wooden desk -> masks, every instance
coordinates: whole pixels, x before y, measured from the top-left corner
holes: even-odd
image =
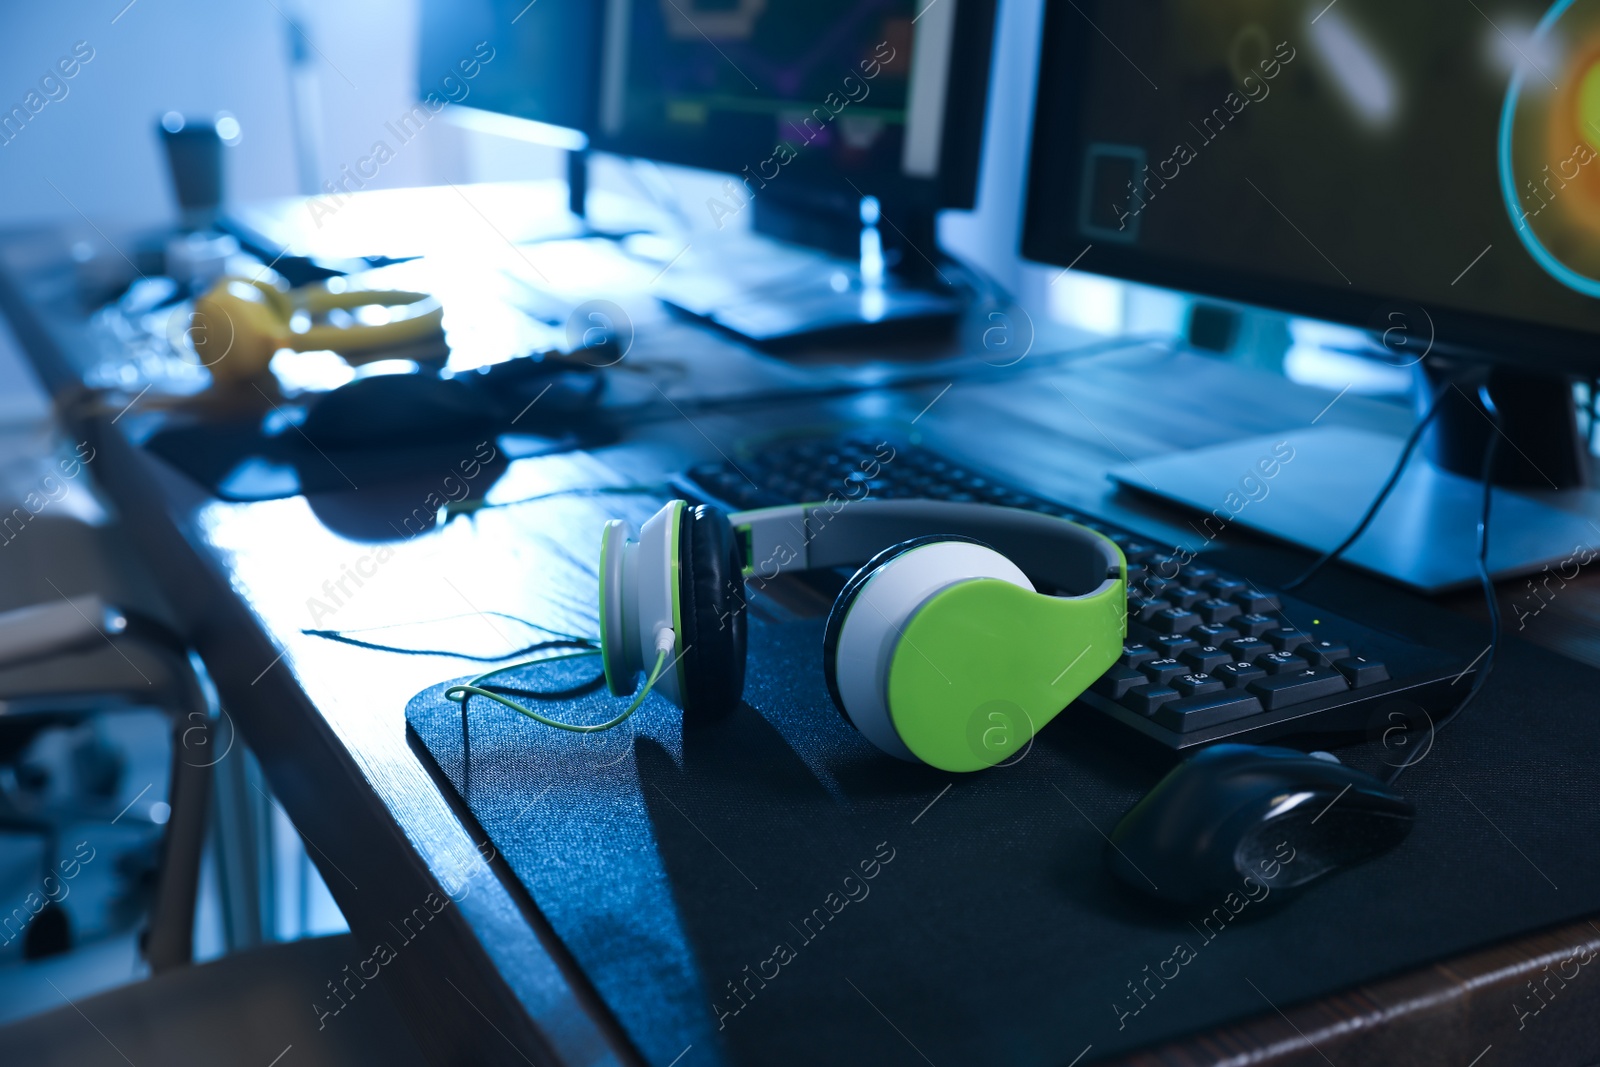
[[[341,629],[417,617],[418,594],[492,636],[478,609],[515,601],[520,612],[593,632],[591,543],[554,535],[531,544],[496,543],[461,524],[387,545],[394,554],[377,564],[375,545],[338,534],[353,513],[405,515],[433,488],[431,476],[380,491],[242,505],[221,504],[139,449],[112,413],[69,414],[101,453],[94,467],[128,530],[178,609],[232,716],[250,744],[360,941],[388,939],[391,922],[467,876],[475,886],[386,968],[390,990],[430,1059],[440,1063],[636,1063],[639,1056],[514,877],[482,857],[457,808],[406,741],[401,709],[413,692],[462,671],[457,659],[389,657],[374,671],[372,654],[306,636],[310,601],[356,566],[374,573],[335,605]],[[916,429],[933,446],[1085,509],[1167,540],[1182,535],[1181,517],[1112,491],[1103,471],[1122,460],[1306,424],[1326,403],[1325,395],[1207,359],[1138,347],[1035,372],[1024,366],[966,378],[944,393],[942,383],[661,417],[599,454],[515,462],[493,490],[503,500],[568,485],[650,481],[762,433],[873,420]],[[1600,929],[1578,922],[1335,997],[1277,1012],[1132,1057],[1128,1063],[1439,1063],[1589,1063],[1600,1057],[1595,1021],[1600,989],[1574,988],[1522,1033],[1505,1005],[1546,964],[1600,948]],[[61,398],[74,393],[87,336],[73,298],[67,245],[56,234],[34,234],[0,244],[0,302],[49,386]],[[1600,588],[1588,575],[1530,626],[1527,636],[1598,663],[1589,608]],[[1338,407],[1339,422],[1397,431],[1407,417],[1394,407],[1349,399]],[[557,500],[547,505],[553,531],[585,527],[616,506]],[[507,594],[501,553],[565,579]],[[721,358],[779,378],[795,373],[718,339]],[[1145,418],[1163,398],[1181,398],[1183,416]],[[671,345],[699,332],[673,326]]]

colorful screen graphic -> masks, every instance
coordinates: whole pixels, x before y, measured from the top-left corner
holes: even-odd
[[[1501,118],[1499,160],[1502,191],[1520,242],[1532,258],[1557,281],[1590,297],[1600,296],[1600,165],[1595,165],[1600,145],[1600,3],[1562,0],[1540,22],[1529,44],[1543,62],[1536,64],[1531,56],[1511,80]]]
[[[619,59],[625,71],[619,106],[601,121],[634,154],[771,178],[777,171],[840,174],[859,182],[901,170],[919,5],[909,0],[814,0],[804,3],[769,0],[631,0],[628,19],[629,31]]]

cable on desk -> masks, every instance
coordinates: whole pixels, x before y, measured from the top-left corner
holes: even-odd
[[[550,635],[550,639],[536,642],[504,653],[489,655],[448,650],[404,647],[365,640],[351,635],[407,626],[429,625],[429,622],[393,624],[365,629],[339,630],[306,628],[301,630],[303,634],[371,650],[406,655],[429,656],[441,656],[479,662],[497,662],[512,657],[555,648],[574,648],[587,651],[598,652],[598,639],[560,632],[522,618],[499,611],[463,613],[431,621],[435,623],[478,615],[490,615],[509,620]]]
[[[1425,754],[1430,751],[1437,734],[1461,715],[1483,687],[1492,669],[1500,639],[1500,614],[1487,562],[1493,486],[1492,475],[1500,438],[1503,434],[1501,414],[1491,398],[1486,382],[1477,386],[1480,401],[1491,418],[1493,431],[1485,448],[1480,475],[1483,485],[1476,560],[1479,579],[1484,592],[1490,623],[1490,642],[1482,655],[1483,663],[1462,699],[1434,725],[1430,719],[1427,745],[1414,750]],[[1447,390],[1460,391],[1457,378],[1449,378],[1435,391],[1424,414],[1411,431],[1389,477],[1352,532],[1337,546],[1322,556],[1297,578],[1281,587],[1286,591],[1298,588],[1346,551],[1366,530],[1400,478],[1424,432],[1441,409]],[[1423,757],[1409,756],[1388,772],[1384,780],[1390,785]]]
[[[443,510],[443,518],[445,522],[459,515],[475,513],[482,510],[523,505],[566,496],[648,495],[661,496],[672,496],[676,491],[670,486],[663,483],[652,485],[633,485],[610,487],[584,487],[556,490],[514,500],[490,502],[482,498],[464,500],[447,504]]]
[[[839,399],[871,393],[963,382],[1007,372],[1023,363],[998,367],[970,354],[942,361],[934,369],[879,381],[831,381],[816,388],[786,388],[697,399],[668,400],[666,406],[654,400],[602,410],[619,421],[626,417],[630,428],[681,418],[691,414],[713,413],[725,410],[753,408],[768,404],[793,404],[801,402]],[[1168,356],[1181,351],[1171,335],[1160,333],[1123,335],[1046,354],[1027,356],[1027,369],[1051,369],[1081,358],[1145,346],[1165,348]],[[961,367],[951,368],[951,362],[961,362]]]
[[[610,730],[629,719],[649,695],[667,665],[667,657],[673,645],[673,630],[663,629],[657,640],[657,659],[643,687],[626,709],[619,715],[603,723],[588,725],[566,723],[541,714],[504,696],[500,687],[487,687],[479,684],[490,678],[514,670],[562,660],[599,655],[599,650],[590,650],[525,661],[482,674],[463,684],[451,686],[444,691],[444,698],[460,703],[464,712],[467,699],[472,695],[482,696],[544,725],[570,732],[587,734]]]
[[[1434,392],[1427,409],[1408,435],[1400,455],[1384,484],[1350,534],[1334,548],[1325,553],[1297,578],[1281,586],[1284,591],[1292,591],[1303,585],[1352,546],[1367,529],[1398,482],[1423,434],[1440,410],[1445,393],[1455,386],[1455,379],[1449,379]]]
[[[1500,438],[1503,434],[1501,414],[1489,395],[1487,385],[1480,385],[1478,391],[1480,400],[1491,416],[1494,430],[1485,449],[1481,473],[1483,484],[1482,502],[1478,530],[1477,568],[1489,615],[1490,641],[1482,656],[1483,662],[1461,700],[1436,724],[1430,723],[1427,746],[1415,750],[1424,754],[1430,752],[1436,735],[1460,716],[1479,693],[1491,673],[1500,641],[1500,613],[1487,561],[1493,485],[1491,480]],[[1423,758],[1409,756],[1385,775],[1385,782],[1392,785],[1404,772]],[[1446,387],[1456,387],[1452,380]]]

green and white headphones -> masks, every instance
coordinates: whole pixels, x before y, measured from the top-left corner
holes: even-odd
[[[1126,561],[1114,542],[1083,526],[1034,512],[987,505],[922,500],[860,501],[781,507],[733,513],[673,500],[634,533],[617,519],[605,525],[599,571],[601,652],[607,684],[618,697],[636,692],[639,675],[693,717],[719,716],[737,706],[742,696],[746,658],[745,579],[860,564],[833,604],[826,628],[822,661],[829,694],[845,719],[875,746],[890,755],[954,772],[994,766],[1013,755],[1117,660],[1126,634]]]

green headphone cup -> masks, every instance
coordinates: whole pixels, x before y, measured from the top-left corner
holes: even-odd
[[[1025,749],[1033,736],[1099,678],[1122,654],[1126,614],[1114,613],[1104,604],[1051,597],[994,579],[973,579],[952,585],[925,602],[905,624],[888,669],[888,706],[894,727],[912,753],[925,763],[949,771],[979,770],[1006,761]]]

